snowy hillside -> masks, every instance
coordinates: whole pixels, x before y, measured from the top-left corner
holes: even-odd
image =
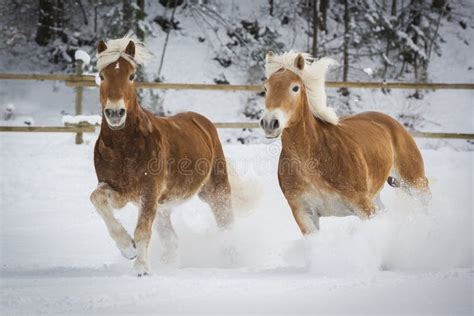
[[[474,132],[472,99],[474,95],[472,90],[452,90],[424,91],[422,99],[413,98],[411,90],[393,90],[386,94],[378,90],[354,89],[348,98],[341,96],[336,89],[328,89],[329,104],[342,113],[357,112],[368,110],[383,111],[398,118],[415,130],[437,132]],[[216,34],[201,20],[195,10],[177,7],[174,18],[180,27],[170,33],[160,78],[166,82],[197,83],[214,83],[215,79],[225,78],[231,84],[259,83],[260,79],[250,79],[254,71],[252,62],[240,63],[237,59],[225,68],[216,60],[225,50],[221,45],[230,41],[223,26],[215,22]],[[474,21],[468,12],[474,12],[474,4],[470,1],[457,1],[450,4],[450,18],[442,20],[439,29],[440,43],[439,55],[434,53],[428,69],[430,82],[474,82],[474,74],[470,46],[474,41]],[[32,118],[35,125],[61,125],[62,114],[74,114],[74,91],[60,82],[2,81],[0,88],[0,105],[2,109],[14,103],[17,120],[3,122],[4,125],[23,125],[26,118]],[[200,112],[215,121],[247,121],[252,119],[244,115],[246,105],[259,109],[263,108],[263,97],[251,92],[230,92],[179,90],[155,91],[152,96],[145,90],[142,105],[155,109],[162,105],[167,114],[190,110]],[[12,32],[12,27],[19,33],[12,39],[13,49],[0,50],[0,72],[72,72],[73,61],[56,64],[47,61],[51,57],[48,48],[37,47],[32,38],[32,27],[16,25],[8,28],[14,21],[11,16],[5,16],[6,28]],[[308,52],[308,35],[303,31],[304,21],[302,16],[295,16],[294,25],[282,25],[278,20],[267,16],[267,1],[253,1],[212,2],[212,6],[232,25],[245,21],[257,21],[280,32],[279,42],[285,43],[283,50],[295,49]],[[170,10],[157,3],[147,2],[147,25],[151,31],[144,41],[155,56],[144,68],[147,80],[156,80],[167,34],[162,29],[154,20],[157,16],[170,16]],[[380,81],[380,77],[367,75],[380,67],[378,58],[357,57],[353,62],[349,80]],[[98,89],[88,88],[85,93],[84,114],[99,114]],[[262,142],[260,131],[225,131],[225,138],[234,144],[240,137],[252,142]],[[341,79],[341,66],[330,70],[329,79]],[[341,31],[334,15],[329,17],[335,37]],[[90,45],[77,47],[94,56],[96,42]],[[465,142],[449,142],[461,148],[473,148]],[[281,2],[283,13],[292,8],[285,2]],[[342,56],[338,53],[331,55],[342,65]],[[444,146],[444,142],[430,141],[431,146]],[[88,25],[81,36],[86,38],[91,25]],[[414,81],[409,75],[398,80]],[[94,57],[91,68],[96,63]]]

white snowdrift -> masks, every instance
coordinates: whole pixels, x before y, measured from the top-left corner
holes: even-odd
[[[432,205],[425,209],[388,187],[381,193],[388,210],[365,223],[353,217],[322,219],[320,232],[306,239],[301,236],[278,186],[276,171],[278,148],[277,144],[252,146],[225,146],[225,152],[243,179],[257,178],[263,190],[254,211],[246,218],[238,218],[232,231],[220,232],[217,228],[209,208],[196,198],[176,209],[172,219],[180,239],[179,262],[171,267],[159,263],[160,244],[155,235],[152,239],[151,256],[154,275],[139,279],[133,275],[131,262],[122,258],[107,233],[105,226],[87,198],[97,184],[93,168],[93,146],[97,135],[85,135],[86,145],[74,146],[73,135],[13,134],[0,139],[2,150],[0,217],[0,307],[2,314],[83,313],[200,313],[209,314],[240,313],[325,314],[329,313],[384,314],[470,314],[472,310],[472,162],[473,152],[423,150],[433,193]],[[131,206],[117,214],[131,232],[136,221],[136,209]]]
[[[103,118],[99,115],[64,115],[62,118],[62,123],[64,124],[68,123],[69,124],[77,124],[81,122],[86,122],[92,125],[100,125]]]
[[[82,61],[84,65],[88,65],[90,62],[91,58],[89,54],[82,50],[79,49],[75,51],[75,60],[80,60]]]

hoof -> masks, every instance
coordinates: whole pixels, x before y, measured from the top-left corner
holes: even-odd
[[[132,260],[136,258],[137,257],[137,253],[136,246],[134,240],[132,240],[132,244],[128,247],[124,249],[120,249],[122,256],[123,256],[127,259]]]
[[[134,270],[136,273],[138,278],[139,277],[146,276],[150,275],[148,265],[141,263],[141,264],[136,261],[135,260]]]
[[[137,277],[140,278],[143,276],[149,276],[149,273],[145,271],[141,273],[139,273],[138,272]]]

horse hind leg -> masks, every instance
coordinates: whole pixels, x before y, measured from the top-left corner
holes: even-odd
[[[127,202],[119,193],[114,190],[106,183],[99,183],[98,187],[91,194],[90,199],[97,211],[103,219],[110,235],[115,242],[122,255],[126,258],[132,260],[137,256],[136,246],[134,241],[119,221],[114,217],[113,210],[115,208],[117,209],[125,206]]]
[[[377,206],[376,207],[377,201],[377,197],[375,203],[374,202],[367,194],[366,194],[359,196],[355,201],[353,200],[349,205],[349,207],[355,215],[357,215],[359,218],[364,220],[372,217],[376,214]]]
[[[215,163],[210,173],[209,177],[203,186],[199,194],[200,199],[209,204],[215,217],[217,224],[220,228],[227,228],[231,226],[234,220],[232,211],[231,194],[231,190],[228,177],[225,160],[222,160]]]
[[[159,207],[156,218],[155,223],[155,228],[158,233],[161,245],[163,246],[163,250],[161,256],[161,261],[164,263],[171,263],[176,261],[177,255],[178,243],[178,239],[175,231],[172,224],[171,219],[171,209],[164,207]]]

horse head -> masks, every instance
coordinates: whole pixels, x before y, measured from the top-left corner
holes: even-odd
[[[282,67],[269,77],[264,84],[264,89],[266,93],[265,102],[265,111],[263,117],[260,122],[260,124],[264,131],[267,138],[275,138],[279,136],[284,128],[291,126],[297,121],[299,117],[298,113],[301,113],[301,107],[306,96],[304,84],[298,75],[291,71]],[[304,70],[304,60],[301,54],[294,61],[294,65],[297,69]]]
[[[123,38],[110,41],[106,43],[101,40],[98,44],[97,51],[99,75],[101,80],[100,87],[100,102],[103,114],[109,128],[113,130],[122,129],[126,124],[127,117],[130,117],[138,108],[134,82],[136,69],[139,64],[143,63],[144,59],[149,54],[142,44],[131,39],[130,34]]]
[[[292,126],[301,121],[304,106],[308,106],[313,115],[324,121],[328,122],[332,124],[337,124],[338,119],[333,109],[326,107],[325,80],[325,74],[329,66],[335,63],[332,59],[324,58],[314,62],[311,56],[306,54],[291,52],[280,55],[275,55],[270,51],[266,57],[266,70],[267,80],[265,81],[264,88],[266,93],[265,102],[265,111],[260,124],[264,131],[267,138],[275,138],[279,136],[284,129]]]

